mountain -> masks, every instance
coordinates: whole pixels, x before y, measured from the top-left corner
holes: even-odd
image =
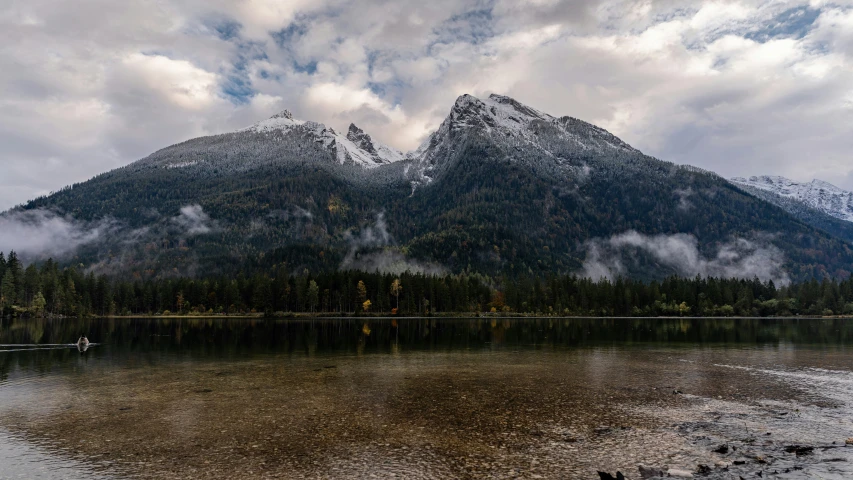
[[[853,241],[853,192],[846,191],[824,181],[798,182],[779,176],[753,176],[748,178],[740,177],[731,178],[731,182],[744,190],[780,207],[809,224],[824,230],[849,241]]]
[[[320,123],[298,120],[286,111],[239,131],[189,140],[158,151],[141,160],[24,205],[18,212],[54,212],[84,228],[106,223],[101,235],[89,235],[69,260],[90,270],[141,277],[248,271],[278,267],[293,272],[350,269],[412,270],[514,276],[580,272],[592,275],[658,278],[671,274],[757,277],[767,280],[850,275],[853,255],[850,244],[709,172],[648,157],[605,130],[569,116],[555,117],[503,96],[492,95],[485,99],[461,95],[439,127],[416,151],[405,154],[380,143],[353,124],[345,135]]]
[[[372,168],[402,160],[405,156],[395,149],[375,141],[355,125],[351,124],[345,136],[319,123],[294,119],[291,113],[286,110],[240,131],[221,137],[231,143],[250,142],[261,146],[272,147],[275,143],[292,139],[317,146],[329,154],[341,165],[356,165],[366,168]],[[202,164],[212,166],[216,158],[198,157],[198,152],[194,152],[197,158],[184,159],[182,151],[175,160],[173,149],[167,149],[139,162],[140,164],[157,165],[169,168],[178,168]],[[274,163],[275,159],[264,158],[262,152],[257,152],[255,160],[263,160]],[[239,168],[256,167],[252,159],[242,159],[249,160]],[[220,164],[233,167],[227,157]],[[191,149],[198,143],[191,141]],[[225,142],[216,144],[218,149]]]
[[[768,192],[780,197],[797,201],[806,205],[811,208],[845,221],[853,222],[853,192],[846,191],[824,181],[816,180],[806,183],[794,181],[780,176],[753,176],[748,178],[739,177],[731,178],[732,182],[748,189]]]
[[[583,167],[571,163],[570,158],[585,158],[592,154],[604,156],[615,153],[635,154],[640,153],[608,132],[591,124],[569,117],[556,118],[524,105],[506,96],[492,95],[484,101],[469,95],[463,95],[457,100],[448,116],[434,133],[415,151],[406,156],[414,162],[410,177],[415,184],[427,184],[447,170],[459,139],[465,140],[473,135],[486,135],[492,143],[513,155],[515,161],[521,161],[533,169],[544,169],[556,178],[576,175],[583,172]]]

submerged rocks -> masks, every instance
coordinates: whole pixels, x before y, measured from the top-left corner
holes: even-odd
[[[725,444],[723,444],[712,450],[712,452],[724,455],[729,453],[729,446]]]
[[[641,479],[645,480],[657,477],[665,477],[665,472],[658,468],[651,467],[647,467],[643,465],[639,465],[638,468]]]
[[[598,474],[600,478],[600,480],[625,480],[624,476],[621,472],[617,472],[615,477],[607,472],[603,472],[599,471]]]
[[[797,455],[797,456],[806,455],[813,453],[815,447],[808,446],[794,445],[790,445],[783,448],[786,453],[793,453]]]

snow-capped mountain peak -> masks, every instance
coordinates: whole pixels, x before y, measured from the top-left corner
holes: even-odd
[[[504,149],[508,158],[536,165],[539,171],[552,171],[556,174],[582,166],[573,164],[569,159],[602,154],[609,157],[638,152],[605,130],[571,117],[556,117],[525,105],[507,96],[493,94],[483,100],[467,94],[458,97],[446,118],[418,149],[407,154],[383,144],[354,124],[350,124],[345,134],[321,123],[297,119],[288,109],[231,134],[243,141],[253,144],[255,149],[283,143],[312,144],[327,151],[335,163],[372,168],[408,159],[414,163],[405,168],[407,177],[415,184],[429,183],[444,166],[462,144],[457,140],[486,136],[497,146]],[[169,168],[186,167],[209,163],[206,158],[188,160],[178,157],[162,164]],[[248,168],[248,163],[243,160],[240,168]],[[148,163],[159,161],[151,158]]]
[[[458,97],[445,120],[416,150],[406,155],[416,163],[407,171],[414,185],[428,184],[444,167],[442,163],[453,149],[457,138],[466,138],[470,135],[484,135],[490,137],[495,144],[505,147],[512,158],[523,152],[530,162],[536,156],[543,162],[550,162],[558,171],[573,168],[565,163],[566,158],[590,155],[639,154],[637,150],[605,130],[575,118],[566,116],[558,118],[523,104],[508,96],[493,94],[483,100],[467,94]]]
[[[339,135],[330,127],[326,127],[324,124],[306,120],[296,119],[288,109],[240,130],[237,132],[250,132],[266,134],[278,132],[283,133],[296,129],[315,132],[319,136],[329,134],[333,137]]]
[[[637,151],[615,136],[603,129],[575,118],[566,116],[558,118],[523,104],[508,96],[492,94],[487,99],[479,99],[466,93],[457,98],[449,114],[436,132],[429,136],[418,149],[408,155],[412,158],[426,157],[429,150],[434,149],[448,138],[469,129],[477,129],[485,133],[502,139],[528,143],[548,154],[555,154],[542,140],[539,135],[541,129],[552,128],[556,131],[559,141],[574,143],[579,149],[596,151],[613,150],[636,152]]]
[[[285,110],[240,131],[267,135],[274,134],[286,134],[291,131],[295,131],[313,136],[316,142],[321,144],[333,154],[338,162],[342,164],[351,163],[369,168],[402,160],[405,156],[395,149],[375,141],[367,134],[354,125],[350,125],[348,133],[344,135],[320,123],[295,119],[289,110]]]
[[[291,112],[286,109],[281,112],[269,118],[275,119],[276,118],[281,118],[289,120],[293,120],[293,116]]]
[[[278,130],[288,130],[294,127],[303,125],[307,122],[295,119],[289,110],[283,110],[283,111],[242,130],[240,131],[253,131],[259,133],[268,132]]]
[[[498,130],[506,130],[514,132],[520,132],[527,127],[532,121],[539,120],[549,122],[557,120],[551,116],[521,104],[510,97],[493,94],[483,101],[466,93],[457,99],[448,117],[450,128],[454,130],[473,127],[480,127],[487,131]]]
[[[853,193],[842,189],[822,180],[813,180],[809,182],[799,182],[780,176],[752,176],[747,178],[741,177],[732,178],[731,182],[744,187],[774,194],[781,197],[798,201],[814,209],[840,219],[853,222]]]

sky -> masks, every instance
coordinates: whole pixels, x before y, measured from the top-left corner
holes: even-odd
[[[501,93],[556,116],[569,115],[600,125],[646,153],[667,161],[698,166],[728,177],[773,174],[804,181],[819,178],[853,190],[853,0],[830,1],[534,0],[357,0],[76,0],[4,0],[0,15],[0,211],[141,158],[161,148],[194,137],[236,130],[288,108],[297,117],[345,130],[351,121],[379,140],[405,151],[413,149],[443,120],[458,95]]]

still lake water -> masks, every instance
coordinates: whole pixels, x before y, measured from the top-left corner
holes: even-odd
[[[138,319],[0,320],[0,478],[544,478],[598,478],[598,470],[640,478],[637,465],[685,470],[710,478],[821,478],[853,478],[853,447],[844,446],[853,431],[853,322],[841,320],[784,319],[314,319]],[[82,332],[95,344],[82,353],[72,344]]]

